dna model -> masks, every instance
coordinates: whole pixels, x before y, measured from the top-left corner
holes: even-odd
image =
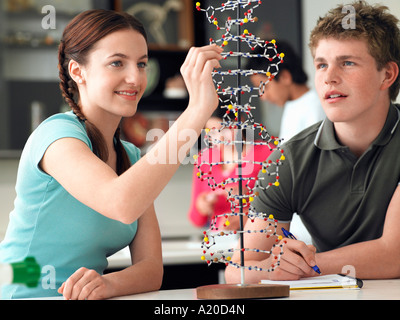
[[[283,249],[284,242],[279,241],[283,238],[277,235],[277,222],[272,215],[256,211],[251,207],[251,203],[258,194],[256,190],[265,190],[271,187],[279,187],[279,167],[285,159],[284,152],[281,148],[281,140],[277,137],[271,136],[263,125],[255,121],[252,111],[256,108],[252,105],[252,101],[263,94],[268,83],[273,80],[279,71],[279,64],[283,63],[284,53],[279,53],[276,40],[266,41],[262,40],[248,30],[250,25],[258,20],[254,15],[254,11],[263,3],[258,0],[238,0],[236,1],[227,1],[215,7],[210,5],[206,8],[201,8],[201,3],[197,2],[195,7],[199,11],[204,12],[209,23],[214,26],[221,35],[218,39],[209,39],[210,44],[217,44],[224,48],[223,57],[228,63],[227,69],[223,60],[221,70],[216,70],[212,72],[213,79],[220,102],[220,107],[224,112],[220,128],[205,128],[204,140],[206,148],[201,150],[194,158],[194,165],[198,168],[197,177],[208,184],[212,190],[224,190],[227,194],[227,200],[230,204],[230,212],[214,216],[211,221],[209,229],[204,231],[201,247],[203,251],[202,259],[209,265],[213,263],[222,263],[242,269],[242,285],[244,281],[244,269],[272,272],[279,264]],[[269,147],[270,151],[279,150],[283,155],[275,162],[264,160],[244,159],[242,155],[244,147],[262,145]],[[276,240],[270,251],[261,250],[256,248],[245,248],[243,237],[245,233],[256,233],[264,233],[267,238],[275,236]],[[271,265],[267,269],[254,266],[244,266],[244,255],[246,251],[274,254]],[[238,155],[236,159],[229,161],[215,161],[204,153],[206,149],[222,146],[235,147]],[[249,165],[258,165],[262,172],[275,177],[275,181],[262,188],[259,183],[261,178],[247,175],[243,173],[243,168]],[[225,164],[237,164],[237,175],[227,178],[222,181],[216,181],[213,176],[213,167]],[[267,70],[250,70],[242,69],[242,59],[251,59],[260,58],[266,59]],[[219,238],[233,235],[239,236],[239,246],[235,248],[214,249]],[[266,81],[260,83],[258,87],[247,85],[242,85],[242,79],[257,74],[265,75]],[[253,222],[257,219],[264,219],[266,228],[259,230],[244,230],[244,218]],[[220,139],[218,133],[225,129],[233,130],[235,134],[233,139]],[[230,221],[231,217],[238,217],[240,222],[240,230],[229,230]],[[240,264],[231,260],[235,251],[240,251]],[[222,23],[219,19],[225,12],[232,12],[236,17],[229,16]],[[233,80],[237,85],[227,85]],[[232,64],[232,58],[235,68],[229,68]],[[220,223],[221,218],[225,223]]]

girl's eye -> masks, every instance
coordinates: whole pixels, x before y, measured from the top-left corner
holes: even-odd
[[[122,62],[120,61],[113,61],[110,65],[114,67],[121,67],[122,66]]]
[[[143,69],[147,67],[147,63],[145,62],[140,62],[139,64],[138,62],[138,67],[140,68],[144,68]]]

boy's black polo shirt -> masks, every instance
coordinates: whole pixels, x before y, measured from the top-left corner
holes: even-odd
[[[271,214],[280,221],[291,221],[293,213],[297,212],[311,235],[315,246],[319,252],[326,251],[359,242],[379,238],[382,234],[387,209],[392,196],[400,181],[400,112],[397,106],[391,105],[385,125],[381,132],[366,152],[359,158],[353,155],[347,147],[339,144],[336,140],[333,123],[327,119],[306,129],[283,145],[286,159],[279,168],[280,186],[268,188],[266,191],[258,190],[260,194],[252,203],[256,211]],[[263,177],[262,186],[275,181],[275,176],[269,176],[260,172],[259,177]],[[269,158],[275,160],[281,156],[281,152],[274,152]]]

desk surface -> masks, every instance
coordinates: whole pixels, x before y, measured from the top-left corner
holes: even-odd
[[[277,298],[280,300],[400,300],[400,279],[393,279],[389,280],[364,280],[364,285],[362,289],[332,289],[310,290],[290,290],[290,296],[286,298]],[[180,290],[164,290],[128,296],[118,297],[110,300],[193,300],[197,299],[196,293],[196,289],[182,289]]]
[[[309,290],[290,290],[290,296],[285,298],[275,298],[278,300],[400,300],[400,279],[391,279],[387,280],[363,280],[364,284],[362,289],[331,289]],[[123,296],[113,298],[109,300],[197,300],[196,289],[181,289],[177,290],[163,290],[133,295]],[[62,300],[64,297],[51,297],[49,298],[35,298],[31,300]]]

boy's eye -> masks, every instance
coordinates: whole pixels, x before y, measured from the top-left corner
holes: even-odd
[[[327,67],[327,64],[321,63],[319,64],[317,64],[316,68],[318,69],[322,69]]]
[[[346,66],[353,66],[354,64],[354,62],[349,61],[345,61],[344,64]]]

